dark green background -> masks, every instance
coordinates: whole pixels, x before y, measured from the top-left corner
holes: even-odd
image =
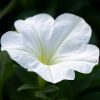
[[[6,52],[1,52],[0,50],[0,100],[100,100],[100,66],[98,65],[95,67],[91,74],[86,75],[76,72],[76,79],[73,81],[64,81],[60,82],[57,84],[46,83],[45,87],[41,89],[39,88],[38,87],[37,75],[34,73],[27,72],[27,71],[19,66],[19,65],[12,61]],[[0,36],[9,30],[15,30],[13,24],[15,20],[20,19],[24,19],[28,17],[28,16],[32,16],[36,14],[43,13],[47,13],[51,15],[55,18],[59,15],[63,13],[72,13],[77,15],[83,17],[92,28],[93,32],[90,43],[94,44],[100,47],[100,0],[0,0]]]

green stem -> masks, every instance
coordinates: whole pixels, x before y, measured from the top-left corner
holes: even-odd
[[[45,85],[45,80],[44,80],[40,77],[38,75],[38,83],[39,89],[43,89],[43,88]]]

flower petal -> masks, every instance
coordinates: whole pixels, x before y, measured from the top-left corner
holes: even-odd
[[[66,63],[58,63],[60,64],[51,65],[50,68],[51,73],[53,81],[52,83],[56,83],[61,81],[64,80],[74,80],[75,76],[74,70],[70,68],[69,67]]]
[[[91,72],[93,68],[96,64],[97,63],[93,63],[84,61],[69,61],[68,64],[70,67],[71,68],[74,70],[75,70],[82,73],[87,74]]]
[[[38,35],[41,43],[40,45],[41,45],[42,48],[43,46],[42,51],[41,49],[43,55],[45,55],[46,60],[48,58],[48,54],[49,42],[48,43],[49,39],[49,35],[52,33],[52,29],[54,22],[54,21],[53,17],[47,14],[39,14],[37,15],[36,15],[32,17],[27,18],[26,21],[30,22],[33,26],[37,32]]]
[[[38,35],[38,34],[30,22],[25,20],[26,21],[22,20],[18,20],[15,22],[15,26],[18,31],[22,34],[22,38],[25,46],[27,48],[32,52],[35,53],[33,54],[37,56],[40,55],[41,51],[41,41]]]
[[[58,58],[58,61],[56,59],[56,62],[64,62],[68,62],[71,69],[72,68],[74,70],[84,73],[90,73],[95,65],[98,64],[99,60],[99,50],[96,46],[92,45],[88,45],[90,44],[86,45],[75,51],[73,51],[66,53],[60,54]]]
[[[1,50],[11,49],[16,48],[22,48],[23,47],[22,42],[21,35],[19,33],[11,31],[9,31],[5,33],[1,38]]]
[[[82,18],[72,14],[65,14],[67,13],[60,15],[55,21],[54,28],[52,34],[51,33],[50,48],[51,48],[50,51],[52,50],[52,52],[59,51],[61,49],[63,49],[63,52],[67,51],[71,51],[70,50],[75,48],[76,49],[78,48],[76,47],[82,46],[80,45],[86,44],[88,43],[91,35],[91,29],[90,27]]]
[[[39,75],[44,79],[49,82],[54,83],[60,82],[62,80],[74,80],[75,76],[74,70],[66,66],[66,64],[62,63],[64,64],[60,64],[50,65],[51,66],[40,64],[39,63],[35,65],[37,66],[35,67],[29,68],[28,71],[34,71],[35,72]]]
[[[41,38],[42,36],[42,39],[46,39],[50,33],[51,31],[52,25],[54,24],[54,20],[53,17],[47,14],[40,14],[36,15],[32,17],[27,18],[26,20],[30,22],[34,27],[37,31],[39,34]]]
[[[36,58],[31,54],[28,52],[24,50],[21,50],[17,49],[19,50],[15,49],[8,49],[7,51],[11,58],[23,67],[27,69],[27,68],[31,67],[31,64],[36,62]]]

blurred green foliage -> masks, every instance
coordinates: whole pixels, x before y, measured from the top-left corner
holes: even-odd
[[[34,73],[27,72],[25,69],[21,68],[18,64],[11,60],[7,53],[8,52],[1,52],[0,50],[0,100],[100,100],[100,65],[97,65],[94,69],[91,74],[85,75],[76,72],[76,79],[73,81],[63,81],[57,84],[46,83],[44,87],[40,89],[39,87],[38,89],[38,84],[37,75]],[[0,37],[5,32],[9,30],[14,30],[13,24],[15,20],[20,19],[24,19],[29,16],[32,16],[39,13],[46,13],[50,14],[54,17],[55,17],[63,13],[72,13],[82,17],[89,23],[93,30],[93,34],[90,42],[97,45],[98,46],[100,46],[100,40],[99,42],[100,32],[100,0],[0,0]]]

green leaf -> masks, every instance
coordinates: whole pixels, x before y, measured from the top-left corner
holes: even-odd
[[[39,90],[35,92],[35,96],[38,98],[40,98],[44,100],[56,100],[54,99],[55,97],[56,91],[60,90],[59,89],[57,86],[53,85],[48,85],[41,90]]]
[[[14,70],[15,69],[13,65],[14,65],[14,64],[10,58],[9,57],[7,53],[5,52],[0,52],[0,66],[1,64],[0,69],[0,84],[3,82],[13,74]]]
[[[49,93],[54,92],[59,90],[59,88],[57,86],[53,85],[49,85],[45,87],[43,91],[46,93]]]
[[[38,98],[47,99],[45,100],[49,99],[43,91],[36,91],[35,94],[36,97]]]
[[[31,84],[24,84],[17,89],[19,91],[30,89],[37,89],[39,87],[34,86]]]
[[[4,84],[5,81],[13,74],[14,70],[13,64],[12,60],[11,60],[6,52],[0,52],[0,100],[2,100],[2,91]]]

